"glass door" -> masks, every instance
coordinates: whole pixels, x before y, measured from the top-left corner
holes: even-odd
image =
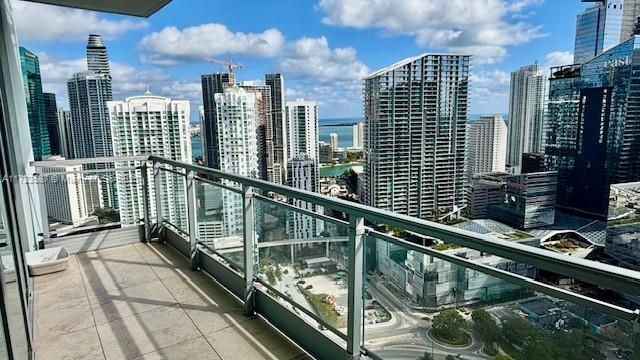
[[[0,323],[1,327],[0,348],[0,359],[29,359],[31,354],[31,343],[29,323],[29,306],[28,286],[29,280],[24,263],[24,255],[23,250],[29,247],[21,241],[17,228],[18,220],[13,195],[17,193],[16,188],[22,186],[12,175],[10,160],[11,151],[9,145],[11,140],[8,134],[6,99],[2,84],[2,70],[0,70]]]

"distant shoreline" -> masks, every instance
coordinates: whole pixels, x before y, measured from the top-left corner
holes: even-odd
[[[331,124],[319,124],[319,126],[326,127],[337,127],[352,126],[358,123],[359,122],[355,122],[353,123],[349,123]]]

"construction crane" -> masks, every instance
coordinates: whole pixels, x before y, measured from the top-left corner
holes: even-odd
[[[226,61],[213,58],[210,58],[206,60],[209,62],[214,63],[215,63],[226,66],[228,70],[229,73],[233,73],[233,70],[242,68],[242,65],[238,63],[233,62],[232,60],[228,60]]]

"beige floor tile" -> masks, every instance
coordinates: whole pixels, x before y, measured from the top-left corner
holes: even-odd
[[[57,303],[45,308],[38,309],[35,314],[35,332],[36,346],[47,342],[52,338],[60,336],[64,334],[95,326],[89,303],[85,297]]]
[[[208,305],[182,305],[184,310],[198,328],[204,335],[213,332],[218,331],[230,326],[235,326],[244,322],[251,320],[253,317],[244,316],[242,310],[239,306],[235,308],[220,308],[216,306]]]
[[[188,259],[173,249],[168,247],[169,246],[156,243],[141,243],[133,245],[142,257],[151,265],[168,265],[174,267],[189,267],[189,263]]]
[[[72,257],[69,262],[69,267],[63,271],[34,277],[34,292],[36,296],[36,308],[43,306],[48,306],[60,302],[64,302],[75,299],[81,298],[86,296],[82,278],[80,273],[78,264],[76,258]]]
[[[109,260],[93,260],[89,262],[81,262],[81,271],[87,291],[90,297],[98,296],[103,293],[113,289],[124,288],[139,285],[157,280],[158,278],[151,268],[142,260],[131,263],[116,262]]]
[[[110,260],[110,259],[117,260],[143,260],[133,245],[126,245],[124,246],[114,247],[100,250],[76,254],[81,265],[84,262],[93,260],[97,259]]]
[[[134,359],[137,360],[165,360],[169,359],[174,360],[190,360],[194,359],[203,360],[218,360],[220,358],[210,346],[204,337],[198,337],[198,338],[150,353]]]
[[[275,331],[260,318],[256,318],[238,325],[205,335],[206,338],[218,354],[224,359],[288,359],[304,357],[303,352]]]
[[[95,294],[95,297],[91,297],[90,301],[96,323],[100,324],[132,315],[141,313],[162,307],[173,306],[176,302],[174,298],[160,281],[156,280],[148,283],[121,289],[113,289],[105,293]]]
[[[213,305],[223,308],[228,308],[241,307],[240,302],[233,298],[228,291],[224,289],[211,278],[201,272],[190,272],[182,272],[179,276],[164,278],[162,281],[177,301],[179,304],[198,305]]]
[[[181,307],[174,307],[165,307],[110,322],[97,327],[105,354],[107,359],[114,359],[131,358],[139,356],[196,338],[201,335]]]
[[[50,340],[38,349],[35,356],[39,359],[54,360],[62,359],[67,360],[79,360],[83,359],[92,360],[104,359],[103,353],[96,329],[92,328],[85,329],[66,334]]]

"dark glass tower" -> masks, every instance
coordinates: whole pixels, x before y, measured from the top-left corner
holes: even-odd
[[[274,74],[265,74],[265,84],[270,87],[271,93],[271,127],[273,135],[273,149],[274,157],[273,161],[274,177],[274,182],[282,183],[286,183],[287,169],[286,164],[289,157],[288,153],[286,136],[284,86],[284,78],[282,74],[276,73]]]
[[[28,117],[34,158],[36,160],[42,160],[43,157],[51,155],[51,151],[48,133],[45,106],[45,101],[42,89],[42,85],[38,58],[35,54],[20,46],[20,60],[27,106]]]
[[[640,65],[640,36],[635,36],[581,65],[552,68],[549,93],[547,135],[545,152],[549,169],[558,170],[558,206],[596,219],[607,220],[609,188],[611,184],[640,181],[640,101],[640,73],[637,69]]]
[[[58,155],[62,155],[61,140],[57,110],[56,96],[52,93],[43,93],[44,97],[44,102],[46,122],[51,151],[51,154]]]
[[[216,73],[212,74],[206,74],[201,76],[204,112],[204,117],[202,133],[203,135],[203,153],[206,166],[215,169],[219,169],[220,164],[218,140],[218,132],[216,118],[216,112],[215,93],[221,93],[229,85],[235,84],[235,77],[233,73]]]

